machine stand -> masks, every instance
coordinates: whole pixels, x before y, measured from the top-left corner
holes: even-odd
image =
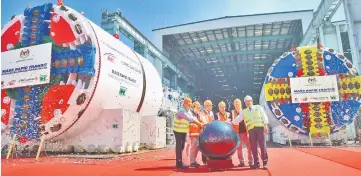
[[[224,170],[229,169],[234,167],[232,161],[232,159],[218,160],[208,159],[207,162],[207,166],[210,171],[213,170]]]

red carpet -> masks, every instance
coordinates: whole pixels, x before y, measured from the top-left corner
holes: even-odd
[[[344,150],[335,148],[297,148],[297,150],[299,150],[309,154],[313,155],[332,161],[338,163],[357,169],[361,170],[361,153],[359,152],[352,151],[348,150]]]
[[[281,149],[272,148],[268,150],[269,154],[269,171],[263,170],[251,170],[247,167],[243,168],[235,168],[225,171],[217,171],[209,172],[205,166],[198,168],[191,168],[187,170],[176,170],[174,167],[175,162],[174,149],[169,149],[140,154],[121,157],[110,159],[85,159],[63,158],[54,158],[50,157],[42,158],[40,162],[35,163],[33,158],[20,159],[2,160],[2,176],[20,176],[24,175],[29,176],[47,175],[56,176],[113,176],[140,175],[149,176],[154,175],[158,176],[181,175],[211,175],[244,176],[248,175],[267,176],[271,175],[274,176],[328,176],[361,176],[361,171],[335,162],[292,149],[285,148]],[[238,160],[233,163],[237,164]]]

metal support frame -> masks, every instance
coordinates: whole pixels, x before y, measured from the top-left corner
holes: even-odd
[[[267,66],[271,66],[274,61],[270,59],[265,59],[263,60],[244,60],[236,62],[219,63],[215,64],[208,64],[200,67],[196,67],[192,70],[203,70],[207,68],[213,68],[217,67],[221,68],[227,66],[231,67],[231,66],[235,67],[240,66],[247,66],[247,64],[263,64],[265,65],[264,68],[267,68]],[[246,70],[245,70],[246,72],[248,71]]]
[[[295,38],[295,35],[293,34],[286,34],[284,35],[277,35],[263,36],[259,36],[241,37],[232,37],[219,40],[215,40],[211,41],[201,42],[193,44],[189,44],[182,46],[175,47],[171,50],[179,50],[183,49],[196,48],[208,46],[217,45],[228,44],[228,43],[232,44],[240,42],[241,43],[243,43],[251,41],[267,41],[271,40],[288,39]]]
[[[292,143],[290,135],[290,133],[288,133],[288,139],[290,147],[292,147]]]
[[[309,133],[309,141],[311,146],[313,146],[313,141],[312,140],[311,133]]]
[[[12,141],[9,147],[8,146],[8,151],[6,159],[7,161],[9,159],[11,154],[13,151],[15,147],[15,141],[17,137],[17,134],[14,134]]]
[[[198,60],[200,60],[209,58],[218,57],[223,57],[237,55],[246,55],[263,54],[278,54],[280,55],[286,50],[282,49],[272,49],[270,50],[257,50],[241,51],[243,50],[237,51],[223,52],[212,54],[210,54],[206,56],[200,57],[195,58]]]
[[[329,145],[332,146],[332,144],[331,135],[329,134],[328,133]]]
[[[323,25],[322,25],[318,27],[319,33],[319,38],[321,43],[324,44],[325,44],[325,39],[323,31]]]
[[[314,17],[311,22],[307,29],[303,38],[300,44],[300,46],[311,45],[316,43],[319,35],[318,35],[317,31],[324,21],[328,19],[331,19],[341,4],[342,0],[322,0],[316,12],[315,13]]]
[[[341,37],[340,25],[335,25],[336,29],[337,40],[338,46],[338,52],[343,53],[344,52],[343,49]]]
[[[40,156],[41,151],[43,147],[45,140],[45,135],[42,135],[41,138],[39,147],[37,153],[35,160],[35,161],[39,161],[38,160]]]
[[[347,23],[348,29],[348,34],[349,38],[350,46],[352,57],[353,62],[355,67],[358,72],[361,72],[361,66],[359,44],[357,40],[357,37],[354,32],[355,29],[354,22],[353,18],[350,13],[350,9],[349,6],[353,4],[349,4],[349,0],[343,0],[345,15]],[[358,35],[360,35],[359,33]]]

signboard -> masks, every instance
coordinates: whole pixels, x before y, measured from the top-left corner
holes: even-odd
[[[1,67],[2,71],[1,78],[1,83],[2,89],[6,89],[20,87],[43,84],[49,83],[50,79],[51,57],[51,49],[52,45],[51,42],[46,44],[39,45],[3,52],[1,54]]]
[[[336,74],[331,76],[319,76],[309,77],[291,78],[290,81],[292,103],[301,103],[322,102],[339,101],[339,94]]]

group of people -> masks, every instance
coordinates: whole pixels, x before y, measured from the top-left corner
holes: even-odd
[[[187,141],[187,137],[189,137],[190,151],[189,157],[190,161],[190,167],[199,167],[200,165],[196,160],[199,150],[196,143],[203,127],[205,125],[215,120],[223,121],[232,125],[235,132],[239,135],[240,143],[239,147],[237,149],[237,153],[240,164],[237,166],[242,167],[246,167],[242,151],[244,143],[247,148],[249,166],[253,169],[260,168],[257,145],[259,145],[261,152],[261,158],[263,162],[263,169],[268,169],[268,156],[266,146],[265,135],[268,131],[268,119],[264,110],[260,105],[253,105],[253,100],[251,96],[245,96],[244,101],[247,108],[242,110],[242,101],[239,99],[235,99],[233,103],[235,109],[230,112],[226,112],[226,105],[223,101],[218,104],[219,111],[215,115],[212,111],[213,104],[211,100],[206,100],[204,103],[204,110],[201,110],[201,104],[198,102],[192,102],[191,98],[186,97],[183,102],[183,107],[175,114],[173,131],[176,139],[176,168],[183,169],[189,168],[183,162],[182,155]],[[207,161],[207,157],[202,154],[202,160],[205,165]]]

